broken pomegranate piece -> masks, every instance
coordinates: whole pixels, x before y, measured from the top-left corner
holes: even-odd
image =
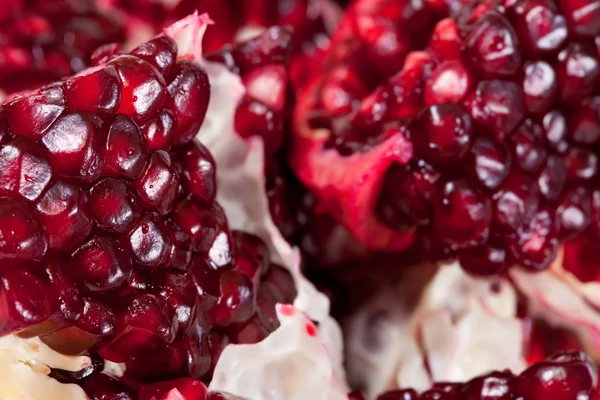
[[[271,320],[277,301],[293,302],[297,292],[290,272],[276,264],[265,244],[255,236],[230,231],[225,214],[216,201],[215,162],[209,151],[194,138],[204,119],[210,96],[209,80],[199,52],[203,32],[211,22],[207,16],[194,14],[166,29],[164,33],[126,54],[115,54],[102,63],[65,80],[13,98],[2,104],[0,113],[7,126],[0,145],[0,164],[5,166],[0,181],[0,231],[5,239],[0,246],[0,302],[0,333],[37,337],[54,349],[71,354],[83,352],[101,355],[107,362],[125,363],[125,380],[149,381],[183,377],[209,379],[224,346],[231,342],[253,343],[261,340],[278,327],[278,320]],[[122,384],[102,375],[87,379],[83,387],[94,399],[117,395]],[[251,325],[257,334],[245,335]],[[162,122],[167,114],[170,125]]]
[[[596,187],[596,143],[600,135],[600,117],[597,98],[600,79],[600,60],[592,41],[600,34],[596,1],[587,8],[574,3],[549,0],[514,1],[505,4],[492,0],[470,1],[449,13],[428,3],[406,3],[411,12],[400,13],[401,7],[385,0],[371,2],[356,0],[347,8],[320,70],[313,73],[308,83],[298,88],[298,100],[294,113],[294,136],[290,161],[298,177],[316,197],[318,211],[335,217],[363,244],[374,251],[399,251],[415,244],[432,243],[430,254],[458,257],[472,275],[499,274],[515,263],[535,272],[547,269],[564,240],[586,235],[593,222],[592,194]],[[388,54],[377,54],[377,31],[390,30]],[[362,30],[361,22],[372,17],[371,30]],[[394,64],[386,58],[392,55],[391,46],[398,50]],[[338,79],[341,69],[346,79]]]

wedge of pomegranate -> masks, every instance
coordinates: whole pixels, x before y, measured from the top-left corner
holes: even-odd
[[[24,1],[8,1],[6,6],[12,5],[12,9],[3,6],[0,18],[0,89],[6,93],[35,88],[80,71],[89,66],[89,57],[98,46],[114,42],[122,42],[125,37],[125,32],[117,22],[97,11],[92,0],[83,0],[75,2],[66,0],[28,0]]]
[[[229,343],[253,343],[263,339],[280,324],[274,316],[276,303],[293,303],[297,291],[289,270],[273,263],[265,243],[255,236],[230,230],[222,207],[216,202],[215,161],[207,149],[194,139],[206,115],[210,94],[209,76],[201,65],[200,40],[210,20],[204,15],[192,15],[166,29],[164,33],[126,54],[114,54],[104,63],[67,79],[15,97],[1,106],[2,130],[0,149],[0,235],[3,239],[0,245],[0,335],[17,334],[23,337],[37,336],[51,348],[67,354],[78,354],[85,351],[125,365],[127,380],[150,381],[187,376],[208,379],[223,348]],[[87,393],[106,389],[102,384],[85,383]]]
[[[315,194],[319,209],[341,221],[362,243],[374,250],[401,250],[417,241],[425,253],[437,257],[458,256],[464,269],[479,275],[499,274],[515,263],[535,272],[547,268],[555,257],[560,243],[594,230],[594,191],[596,187],[596,147],[599,131],[598,83],[600,79],[599,55],[596,46],[600,28],[597,2],[574,2],[546,0],[503,2],[489,0],[469,2],[450,18],[441,19],[429,3],[415,9],[415,2],[403,2],[405,8],[392,6],[392,2],[383,0],[375,2],[356,1],[348,9],[332,41],[323,70],[313,76],[311,82],[300,89],[295,115],[295,138],[290,161],[298,176]]]

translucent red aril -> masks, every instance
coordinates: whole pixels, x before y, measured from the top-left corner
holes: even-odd
[[[540,190],[540,194],[548,201],[552,202],[557,200],[565,185],[567,177],[567,170],[561,158],[555,155],[552,155],[547,158],[546,164],[539,175],[537,183]]]
[[[177,49],[177,45],[173,39],[166,35],[162,34],[140,45],[133,50],[132,50],[131,54],[151,64],[165,77],[170,76],[171,73],[176,61]]]
[[[117,233],[125,233],[137,220],[139,216],[139,201],[133,190],[128,183],[112,178],[106,178],[99,181],[90,189],[89,196],[89,208],[91,216],[98,227],[110,232]]]
[[[146,168],[138,179],[134,183],[143,205],[150,208],[157,208],[163,215],[168,213],[174,207],[179,188],[179,177],[170,153],[159,150],[152,153]]]
[[[95,115],[88,113],[65,113],[48,129],[42,139],[51,166],[58,173],[64,176],[79,179],[87,183],[91,182],[99,177],[104,166],[104,145],[106,136],[102,129],[102,120]]]
[[[196,63],[185,61],[181,61],[176,65],[173,73],[174,78],[169,84],[167,89],[169,94],[166,105],[174,114],[178,122],[173,137],[173,144],[178,144],[188,142],[195,136],[203,122],[208,106],[210,91],[208,76],[202,67]]]
[[[553,1],[543,0],[529,0],[516,3],[515,9],[516,17],[516,26],[521,43],[528,50],[538,54],[552,54],[557,53],[567,39],[568,34],[565,17],[559,13],[558,9]]]
[[[67,107],[73,111],[84,111],[97,114],[101,116],[108,116],[114,114],[119,108],[121,100],[121,87],[116,70],[112,67],[106,67],[88,71],[83,75],[68,80],[63,84],[63,88]]]
[[[178,148],[174,154],[182,184],[185,190],[195,195],[197,199],[207,204],[212,203],[216,195],[216,179],[215,162],[212,156],[205,147],[196,140],[194,140]]]
[[[78,187],[70,183],[58,182],[47,190],[45,194],[40,198],[36,204],[36,210],[40,220],[44,226],[48,235],[50,249],[55,250],[67,250],[75,248],[82,243],[91,231],[93,226],[93,222],[90,214],[87,194]]]
[[[70,268],[73,275],[77,277],[83,288],[88,291],[93,293],[113,291],[122,287],[129,281],[132,271],[132,264],[131,259],[120,244],[109,239],[105,238],[94,238],[79,248],[73,255],[73,264]]]
[[[558,247],[558,239],[556,230],[554,212],[550,208],[543,207],[538,209],[531,219],[519,231],[516,238],[511,244],[511,254],[515,259],[519,260],[522,265],[532,270],[538,270],[543,269],[555,258]]]
[[[41,223],[34,213],[22,203],[8,198],[0,197],[0,237],[2,237],[2,241],[0,241],[0,259],[2,267],[37,261],[41,261],[44,257],[48,248],[48,240],[47,235]]]
[[[531,177],[517,171],[515,171],[510,174],[497,192],[493,196],[493,219],[496,226],[501,229],[510,232],[516,231],[524,222],[529,220],[537,208],[538,202],[538,194],[535,182]]]
[[[543,61],[538,61],[527,63],[524,68],[524,75],[522,88],[524,97],[524,102],[528,112],[534,114],[542,114],[548,111],[553,104],[558,94],[558,90],[555,71],[549,64]]]
[[[415,126],[409,127],[412,139],[416,146],[416,153],[435,166],[449,166],[460,161],[469,150],[472,133],[472,126],[471,117],[463,107],[455,104],[440,104],[428,108],[419,118]]]
[[[51,304],[46,292],[43,282],[33,275],[23,270],[14,270],[3,273],[0,279],[0,335],[4,335],[44,321],[50,316],[51,310]]]
[[[428,105],[459,102],[466,96],[470,87],[472,80],[464,65],[457,61],[446,61],[438,66],[432,73],[425,85],[424,97],[425,101]]]
[[[573,1],[565,0],[558,0],[567,20],[570,29],[574,31],[578,35],[592,37],[600,34],[600,24],[599,20],[600,16],[600,3],[596,0],[577,0]]]
[[[434,222],[436,231],[449,246],[456,249],[472,246],[484,242],[487,238],[492,215],[490,201],[480,193],[463,180],[447,182],[443,187],[443,191],[439,194],[434,207]]]
[[[45,155],[41,147],[25,138],[16,137],[11,140],[7,140],[0,149],[0,195],[19,196],[26,200],[35,201],[42,193],[49,183],[52,177],[52,170]]]
[[[495,190],[500,186],[510,171],[512,159],[510,152],[507,146],[491,138],[483,137],[478,137],[473,144],[469,158],[468,171],[481,186],[485,190]]]
[[[255,293],[251,280],[240,271],[234,270],[225,270],[220,275],[220,295],[213,311],[212,318],[216,326],[226,326],[235,323],[240,323],[244,322],[250,318],[255,306]]]
[[[597,96],[590,99],[586,99],[581,105],[568,116],[568,125],[570,135],[573,141],[583,145],[592,145],[598,143],[600,140],[600,97]]]
[[[143,134],[146,139],[149,150],[156,150],[160,149],[165,150],[169,150],[171,147],[173,133],[176,127],[176,121],[172,112],[164,108],[156,117],[154,117],[142,127]]]
[[[243,100],[236,110],[235,123],[235,130],[243,137],[249,137],[254,135],[258,135],[264,138],[268,153],[273,153],[280,147],[282,139],[281,134],[283,120],[281,113],[270,108],[261,102],[248,97]]]
[[[121,383],[115,379],[103,374],[95,374],[83,383],[82,387],[91,400],[133,400],[136,398],[131,390],[126,385]]]
[[[566,105],[574,106],[595,91],[595,88],[600,79],[600,67],[598,59],[593,49],[584,45],[577,43],[571,43],[563,50],[558,54],[558,61],[555,68],[558,80],[561,101]]]
[[[530,120],[525,120],[512,135],[510,139],[514,156],[514,160],[520,169],[526,172],[535,173],[544,165],[547,157],[547,152],[544,141],[544,137],[542,127]]]
[[[514,392],[514,377],[512,373],[508,372],[493,372],[485,376],[473,379],[465,384],[461,390],[461,398],[465,400],[511,400]]]
[[[562,158],[567,169],[567,178],[574,180],[589,180],[596,176],[598,169],[598,160],[596,154],[586,148],[575,147],[571,147]]]
[[[558,111],[554,110],[544,115],[543,120],[544,131],[547,142],[551,149],[561,154],[565,152],[568,148],[568,143],[566,142],[567,136],[567,122],[565,116]]]
[[[491,10],[478,20],[464,40],[463,57],[468,67],[478,74],[485,77],[492,77],[511,76],[515,74],[521,66],[522,57],[520,52],[519,43],[515,30],[504,16]]]
[[[108,135],[106,147],[106,157],[104,173],[106,175],[131,179],[137,179],[145,167],[149,157],[148,149],[135,122],[125,115],[117,114],[108,129]]]
[[[108,62],[117,70],[122,87],[121,92],[121,102],[118,112],[129,116],[138,123],[144,123],[163,106],[167,97],[165,80],[151,64],[137,57],[126,55],[122,55]]]
[[[556,210],[559,238],[564,239],[573,238],[585,230],[590,223],[592,211],[592,197],[588,190],[582,186],[574,186],[564,192]]]
[[[127,237],[127,244],[131,251],[135,261],[147,267],[157,267],[164,266],[169,257],[172,245],[169,239],[164,223],[158,214],[154,213],[149,213],[141,218],[134,226],[129,233]]]
[[[23,136],[36,140],[40,139],[46,131],[62,113],[65,109],[64,93],[60,86],[52,86],[52,87],[41,89],[33,94],[27,95],[21,95],[6,104],[5,108],[8,119],[11,132],[16,135]]]
[[[492,244],[486,244],[486,245],[462,251],[459,255],[459,260],[462,268],[469,273],[476,276],[489,276],[498,275],[506,271],[509,266],[509,257],[506,251],[503,247]]]
[[[524,115],[524,101],[519,87],[514,83],[506,81],[482,81],[477,86],[475,91],[466,101],[467,106],[474,121],[480,125],[482,129],[490,131],[495,135],[497,139],[502,141],[511,131],[517,127]]]
[[[118,362],[122,362],[133,356],[138,352],[155,350],[166,343],[170,343],[174,340],[177,329],[177,320],[165,301],[158,297],[150,294],[142,294],[130,298],[126,303],[122,305],[122,309],[116,318],[115,335],[99,352],[104,358]]]

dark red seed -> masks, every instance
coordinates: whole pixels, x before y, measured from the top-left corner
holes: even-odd
[[[547,156],[547,152],[544,140],[544,135],[542,127],[536,123],[530,120],[526,120],[513,134],[510,139],[514,156],[516,163],[523,171],[533,173],[537,172],[545,164]]]
[[[496,226],[508,232],[514,232],[524,223],[530,220],[538,205],[538,189],[533,178],[517,171],[512,171],[498,190],[493,196],[493,219]]]
[[[132,266],[131,259],[119,243],[106,238],[93,238],[77,250],[73,256],[73,260],[72,273],[83,288],[92,293],[101,293],[110,291],[114,291],[123,287],[130,279],[132,272]]]
[[[486,244],[486,245],[471,249],[465,250],[459,254],[460,265],[468,273],[475,276],[496,276],[506,272],[510,265],[508,255],[505,249],[501,246],[497,246],[493,244]]]
[[[526,47],[526,50],[531,51],[535,54],[556,54],[566,41],[568,34],[567,26],[565,18],[560,13],[553,1],[541,0],[527,0],[516,3],[515,7],[516,15],[516,26],[521,43]]]
[[[183,187],[188,192],[194,194],[197,199],[206,204],[210,204],[214,201],[216,194],[216,164],[210,152],[197,140],[194,140],[189,143],[179,147],[174,154]]]
[[[482,188],[488,190],[495,190],[500,186],[510,171],[512,159],[509,149],[506,145],[495,140],[484,136],[479,136],[475,141],[471,149],[471,154],[469,158],[468,171]]]
[[[50,249],[62,251],[73,249],[80,245],[92,230],[93,224],[90,214],[87,195],[78,187],[70,183],[58,182],[46,191],[36,204],[36,210],[40,220],[44,226],[48,235]]]
[[[226,326],[235,323],[242,323],[246,321],[251,317],[255,307],[255,291],[252,282],[241,271],[233,270],[226,270],[221,273],[220,278],[220,295],[216,305],[212,313],[212,319],[216,326]]]
[[[158,115],[152,118],[142,127],[142,131],[147,143],[149,150],[169,150],[171,147],[172,137],[176,127],[175,117],[172,112],[166,109],[162,109]]]
[[[140,216],[139,211],[139,201],[133,189],[126,182],[112,178],[106,178],[97,182],[90,190],[90,211],[93,219],[98,227],[112,233],[125,233],[130,229]]]
[[[173,145],[189,142],[196,135],[204,119],[208,106],[210,94],[210,87],[207,74],[199,64],[189,61],[181,61],[176,65],[173,73],[175,77],[168,87],[168,97],[165,107],[172,111],[177,121],[177,125],[173,137]]]
[[[558,94],[558,89],[556,81],[556,75],[554,70],[548,63],[541,61],[531,62],[526,64],[524,70],[523,86],[524,101],[528,111],[533,114],[543,114],[549,110],[553,104]]]
[[[115,67],[119,76],[121,83],[121,101],[118,112],[129,116],[139,124],[145,123],[150,117],[158,112],[162,107],[167,97],[166,86],[163,76],[149,63],[137,57],[128,55],[124,55],[111,60],[108,64]]]
[[[571,43],[565,49],[561,51],[558,57],[558,62],[555,67],[560,94],[560,98],[563,104],[570,106],[575,106],[586,97],[592,94],[600,79],[600,64],[594,51],[586,46],[578,43]]]
[[[8,118],[11,132],[14,134],[27,137],[37,141],[43,136],[46,131],[62,113],[65,109],[64,93],[60,86],[54,86],[29,94],[25,94],[17,97],[5,106],[6,114]]]
[[[143,43],[130,52],[130,54],[144,60],[152,65],[164,76],[170,75],[175,64],[177,52],[177,45],[173,39],[169,36],[161,34],[148,41]]]
[[[477,73],[485,77],[492,77],[512,76],[517,72],[521,65],[521,56],[518,39],[514,29],[506,18],[497,12],[491,11],[483,16],[471,29],[464,41],[463,56],[467,66]]]
[[[74,178],[90,183],[99,177],[104,167],[104,157],[106,137],[102,129],[102,119],[90,113],[67,113],[60,117],[47,131],[42,140],[48,156],[49,161],[55,172],[64,176]]]
[[[565,116],[558,111],[553,110],[546,114],[543,118],[544,131],[547,142],[553,150],[561,154],[567,150],[569,145],[566,140],[567,136],[567,122]]]
[[[534,271],[539,271],[547,268],[554,259],[555,259],[559,244],[555,224],[555,218],[553,210],[543,207],[537,211],[519,231],[515,240],[511,243],[510,250],[512,255],[517,262],[527,268]]]
[[[63,87],[66,103],[70,111],[83,111],[98,114],[104,117],[112,115],[119,109],[121,98],[121,88],[118,76],[116,70],[111,66],[106,66],[94,70],[88,71],[83,75],[79,75],[71,78],[63,83]]]
[[[134,182],[134,186],[137,190],[143,205],[149,208],[154,208],[164,215],[171,211],[174,206],[179,188],[179,177],[172,159],[169,153],[161,150],[153,151],[146,168],[138,179]]]
[[[509,372],[492,372],[492,373],[479,377],[475,378],[464,384],[463,388],[461,390],[461,399],[468,400],[513,400],[514,384],[514,376]]]
[[[411,137],[416,145],[416,153],[435,166],[450,166],[459,162],[467,153],[471,143],[472,131],[472,124],[470,116],[462,106],[455,104],[441,104],[430,107],[420,116],[416,126],[410,127]]]
[[[23,270],[12,270],[4,273],[0,280],[0,335],[5,335],[46,320],[50,316],[51,310],[50,301],[47,296],[47,292],[46,288],[40,280],[33,275]]]
[[[263,138],[265,146],[265,150],[268,154],[272,154],[278,150],[281,146],[283,137],[282,133],[283,125],[282,116],[281,112],[273,110],[263,103],[246,96],[236,109],[235,122],[235,129],[242,137],[246,138],[257,135]]]
[[[106,149],[106,160],[104,174],[109,176],[122,177],[129,179],[137,179],[144,169],[148,161],[149,157],[148,149],[135,122],[125,115],[117,115],[108,130],[108,135]]]
[[[101,373],[94,375],[83,383],[82,387],[91,400],[133,400],[136,398],[131,390],[126,386],[115,379],[110,377],[107,375]]]
[[[2,239],[0,242],[0,263],[2,267],[9,267],[13,265],[24,264],[41,261],[44,257],[48,248],[48,238],[43,226],[39,221],[33,212],[22,203],[8,198],[0,197],[0,236]]]
[[[39,146],[25,138],[16,137],[2,145],[0,149],[0,195],[15,196],[31,201],[35,201],[42,193],[49,183],[52,177],[52,170],[42,150]]]
[[[591,37],[596,36],[600,34],[600,2],[597,0],[557,0],[566,17],[570,29],[574,32],[579,35]]]
[[[208,390],[204,384],[201,381],[189,378],[182,378],[176,380],[165,382],[156,383],[142,387],[139,394],[138,400],[146,400],[161,399],[175,388],[186,400],[205,400],[208,394]]]
[[[584,145],[592,145],[598,143],[600,140],[600,97],[596,96],[583,102],[581,105],[568,116],[568,128],[570,136],[574,142]]]
[[[556,210],[558,229],[558,233],[561,240],[566,240],[575,237],[586,229],[590,223],[592,215],[592,198],[590,193],[584,186],[575,186],[564,192]]]
[[[558,199],[565,185],[567,177],[567,170],[561,158],[555,155],[550,155],[538,178],[538,186],[540,190],[540,194],[548,201],[552,202]]]
[[[571,147],[563,157],[563,160],[567,170],[567,178],[574,180],[580,179],[583,180],[589,180],[596,176],[598,168],[598,162],[596,154],[585,148]]]
[[[158,267],[164,267],[170,255],[172,243],[170,242],[166,228],[160,216],[155,213],[149,213],[140,219],[134,226],[127,236],[127,244],[131,251],[135,261],[147,267],[157,268]]]

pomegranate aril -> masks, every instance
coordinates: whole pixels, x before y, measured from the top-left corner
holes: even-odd
[[[196,311],[197,292],[192,276],[188,274],[179,274],[171,273],[151,283],[151,290],[164,299],[173,311],[177,318],[180,328],[187,330],[193,321]]]
[[[514,376],[509,372],[494,372],[484,376],[473,379],[465,384],[461,390],[461,399],[468,400],[513,400],[514,384]]]
[[[238,66],[242,73],[269,64],[284,64],[289,57],[291,49],[290,45],[291,35],[290,29],[285,27],[271,27],[263,34],[241,43],[237,44],[233,52],[235,63]]]
[[[81,112],[64,114],[48,129],[42,139],[50,164],[55,172],[64,176],[78,179],[86,183],[92,182],[99,177],[104,166],[104,153],[106,138],[102,125],[102,120],[93,114]]]
[[[48,241],[48,237],[42,225],[35,214],[26,206],[22,202],[7,198],[0,197],[0,236],[2,239],[0,242],[0,260],[2,267],[8,267],[21,264],[26,265],[32,262],[38,262],[43,260],[49,246]]]
[[[0,150],[0,195],[15,196],[19,196],[26,200],[33,201],[37,200],[49,183],[52,177],[52,170],[40,146],[29,140],[21,137],[15,137],[2,144]]]
[[[175,205],[176,200],[179,188],[179,177],[174,163],[170,154],[162,150],[153,151],[144,171],[138,179],[134,182],[134,186],[137,190],[143,205],[152,209],[156,209],[163,215],[169,213]]]
[[[204,119],[208,106],[210,94],[210,87],[207,74],[199,64],[189,61],[181,61],[175,65],[173,73],[174,78],[169,84],[167,89],[168,96],[165,107],[174,113],[177,123],[176,127],[173,133],[172,144],[175,145],[188,142],[196,135]]]
[[[439,193],[434,208],[434,224],[436,230],[449,247],[456,249],[475,246],[482,243],[487,239],[492,215],[490,201],[475,189],[474,189],[464,180],[446,182],[443,187],[443,191]]]
[[[92,230],[93,224],[89,209],[88,196],[78,187],[69,183],[57,182],[46,191],[36,204],[36,210],[40,220],[44,226],[48,235],[49,243],[49,249],[54,250],[63,251],[72,249],[80,245]]]
[[[253,235],[239,231],[234,231],[232,234],[233,239],[237,245],[235,268],[244,273],[247,277],[251,279],[254,284],[257,284],[260,276],[266,272],[269,266],[270,259],[268,249],[265,243],[259,238]]]
[[[447,61],[437,66],[425,84],[424,95],[425,102],[429,105],[448,103],[455,103],[459,102],[465,98],[469,90],[472,83],[472,79],[469,73],[463,64],[457,61]]]
[[[537,183],[540,190],[540,194],[544,197],[544,199],[550,202],[554,202],[561,194],[567,180],[567,171],[565,165],[560,157],[555,155],[550,155],[547,160],[546,164],[539,175]]]
[[[0,335],[5,335],[44,321],[51,315],[51,305],[50,300],[47,295],[47,289],[42,281],[35,276],[23,270],[5,271],[0,278]]]
[[[255,290],[251,280],[240,271],[234,269],[222,271],[219,278],[220,284],[220,294],[217,303],[212,312],[212,319],[215,325],[221,327],[229,325],[233,323],[242,323],[246,321],[251,317],[255,307]]]
[[[571,147],[563,157],[563,161],[566,167],[568,180],[590,180],[597,175],[598,167],[598,162],[597,155],[587,148]]]
[[[527,0],[516,3],[514,8],[516,16],[516,26],[519,36],[520,42],[528,51],[532,51],[535,55],[556,54],[567,40],[568,34],[565,17],[560,14],[553,0]]]
[[[121,84],[121,101],[118,112],[126,115],[130,117],[139,124],[143,124],[153,115],[161,109],[167,97],[166,83],[162,75],[149,63],[137,57],[129,55],[123,55],[113,59],[107,64],[116,68]]]
[[[513,171],[506,179],[500,188],[493,196],[493,220],[496,227],[508,232],[514,232],[524,223],[530,220],[537,207],[539,202],[538,195],[538,189],[533,178],[518,171]]]
[[[281,112],[271,109],[265,104],[246,96],[236,110],[235,121],[235,129],[241,136],[246,138],[251,136],[258,135],[263,138],[265,145],[265,150],[269,155],[278,150],[282,143],[283,135],[282,131],[283,125]]]
[[[196,140],[190,142],[177,148],[173,154],[184,190],[191,193],[200,201],[205,204],[209,204],[213,202],[216,196],[216,164],[214,158],[202,144]]]
[[[178,224],[183,231],[191,238],[193,251],[201,254],[206,257],[209,264],[213,269],[220,269],[232,266],[234,248],[228,228],[226,219],[223,210],[217,203],[213,203],[210,208],[204,208],[194,203],[193,198],[183,200],[177,207],[172,216],[174,222]]]
[[[489,190],[495,190],[500,186],[510,171],[512,160],[510,152],[507,146],[491,138],[481,136],[476,139],[472,146],[467,165],[467,172],[481,185],[482,189]]]
[[[139,129],[136,123],[127,116],[120,114],[116,116],[108,129],[108,135],[106,149],[104,175],[134,179],[138,178],[144,169],[148,161],[149,157],[148,149],[142,137]]]
[[[465,250],[458,254],[461,267],[470,274],[477,276],[495,276],[503,273],[510,267],[510,260],[506,250],[501,246],[497,246],[489,242],[488,244],[472,249]]]
[[[126,240],[134,260],[145,267],[158,268],[164,267],[170,255],[172,244],[169,238],[166,227],[161,217],[156,213],[148,213],[137,222],[128,234]]]
[[[130,52],[130,54],[144,60],[152,65],[165,77],[169,76],[175,64],[177,52],[177,45],[173,39],[166,35],[162,34],[140,45]]]
[[[114,114],[119,108],[121,100],[121,87],[116,70],[111,66],[108,66],[85,72],[85,74],[76,76],[69,79],[63,83],[63,87],[66,104],[70,111],[83,111],[97,114],[104,117]]]
[[[441,104],[428,107],[417,120],[415,125],[409,127],[411,138],[415,144],[417,154],[435,166],[449,167],[461,161],[468,151],[473,133],[471,117],[462,106],[455,104]]]
[[[533,271],[538,271],[547,268],[554,259],[558,250],[559,244],[556,229],[555,215],[553,210],[543,207],[539,209],[517,233],[516,238],[512,239],[510,246],[510,251],[512,256],[521,265]]]
[[[568,149],[569,145],[566,140],[567,138],[567,121],[564,115],[558,111],[554,110],[546,114],[543,118],[544,133],[548,144],[553,150],[561,154],[565,152]]]
[[[521,91],[518,85],[512,82],[495,80],[496,81],[481,81],[477,86],[475,91],[466,99],[466,104],[475,123],[480,125],[482,130],[492,132],[499,141],[503,141],[506,136],[516,128],[521,121],[524,115],[524,102]]]
[[[514,29],[506,18],[497,12],[492,11],[485,14],[472,28],[464,40],[464,45],[462,55],[468,67],[481,76],[490,78],[514,75],[521,66],[522,59],[520,51],[518,38]]]
[[[572,238],[584,231],[590,223],[592,211],[592,197],[588,190],[582,186],[576,186],[568,189],[564,192],[556,210],[558,229],[558,234],[561,240]]]
[[[81,317],[76,322],[77,327],[93,336],[102,337],[107,337],[113,334],[115,329],[115,315],[112,309],[105,305],[97,301],[91,300],[86,300]]]
[[[100,373],[92,376],[92,377],[82,384],[82,387],[91,400],[133,400],[136,398],[131,390],[125,385],[107,375]]]
[[[561,102],[569,106],[575,106],[582,100],[594,92],[597,84],[600,80],[600,64],[594,51],[586,46],[578,43],[570,43],[558,56],[558,61],[555,67],[560,95]]]
[[[568,116],[568,124],[570,136],[574,142],[584,145],[594,145],[600,141],[600,97],[596,96],[583,102],[581,105]]]
[[[524,70],[523,87],[524,102],[528,112],[532,114],[542,114],[548,111],[552,106],[558,94],[558,89],[556,81],[556,75],[554,69],[548,63],[541,61],[526,63]]]
[[[76,277],[82,288],[92,293],[102,293],[110,291],[114,291],[123,287],[130,279],[132,272],[132,264],[131,259],[119,243],[106,238],[94,238],[82,246],[74,253],[73,258],[72,274]]]
[[[175,118],[172,112],[166,109],[162,109],[158,115],[150,119],[150,121],[143,126],[142,129],[143,134],[146,139],[147,145],[150,150],[169,150],[171,147],[173,133],[176,128],[176,123]]]
[[[600,34],[600,2],[597,0],[558,0],[559,5],[565,14],[569,28],[578,35],[590,37],[596,36]]]
[[[168,237],[172,244],[167,263],[166,264],[168,267],[182,271],[187,271],[189,268],[192,255],[191,241],[188,235],[184,232],[181,229],[176,223],[171,220],[166,220],[165,223]]]
[[[174,339],[178,328],[177,319],[164,300],[159,297],[149,294],[141,294],[131,298],[123,305],[119,314],[116,319],[115,334],[113,338],[99,350],[99,354],[108,360],[115,362],[123,362],[130,358],[135,357],[136,353],[155,350],[167,343],[171,343]]]
[[[90,190],[89,199],[89,208],[91,216],[98,227],[108,232],[115,233],[126,233],[139,218],[139,201],[133,189],[125,182],[112,178],[106,178],[98,181]]]
[[[276,264],[271,264],[267,272],[264,276],[263,281],[273,284],[279,291],[282,297],[277,302],[292,304],[297,294],[295,282],[291,275],[290,271],[283,267]]]
[[[512,135],[510,139],[515,160],[517,165],[525,172],[534,173],[538,171],[543,166],[546,161],[547,155],[542,127],[530,120],[525,120],[520,126]]]
[[[6,104],[5,108],[8,119],[10,129],[13,134],[27,137],[34,140],[40,139],[46,131],[63,112],[66,107],[64,97],[64,93],[60,86],[52,86],[38,91],[32,94],[21,95]]]

